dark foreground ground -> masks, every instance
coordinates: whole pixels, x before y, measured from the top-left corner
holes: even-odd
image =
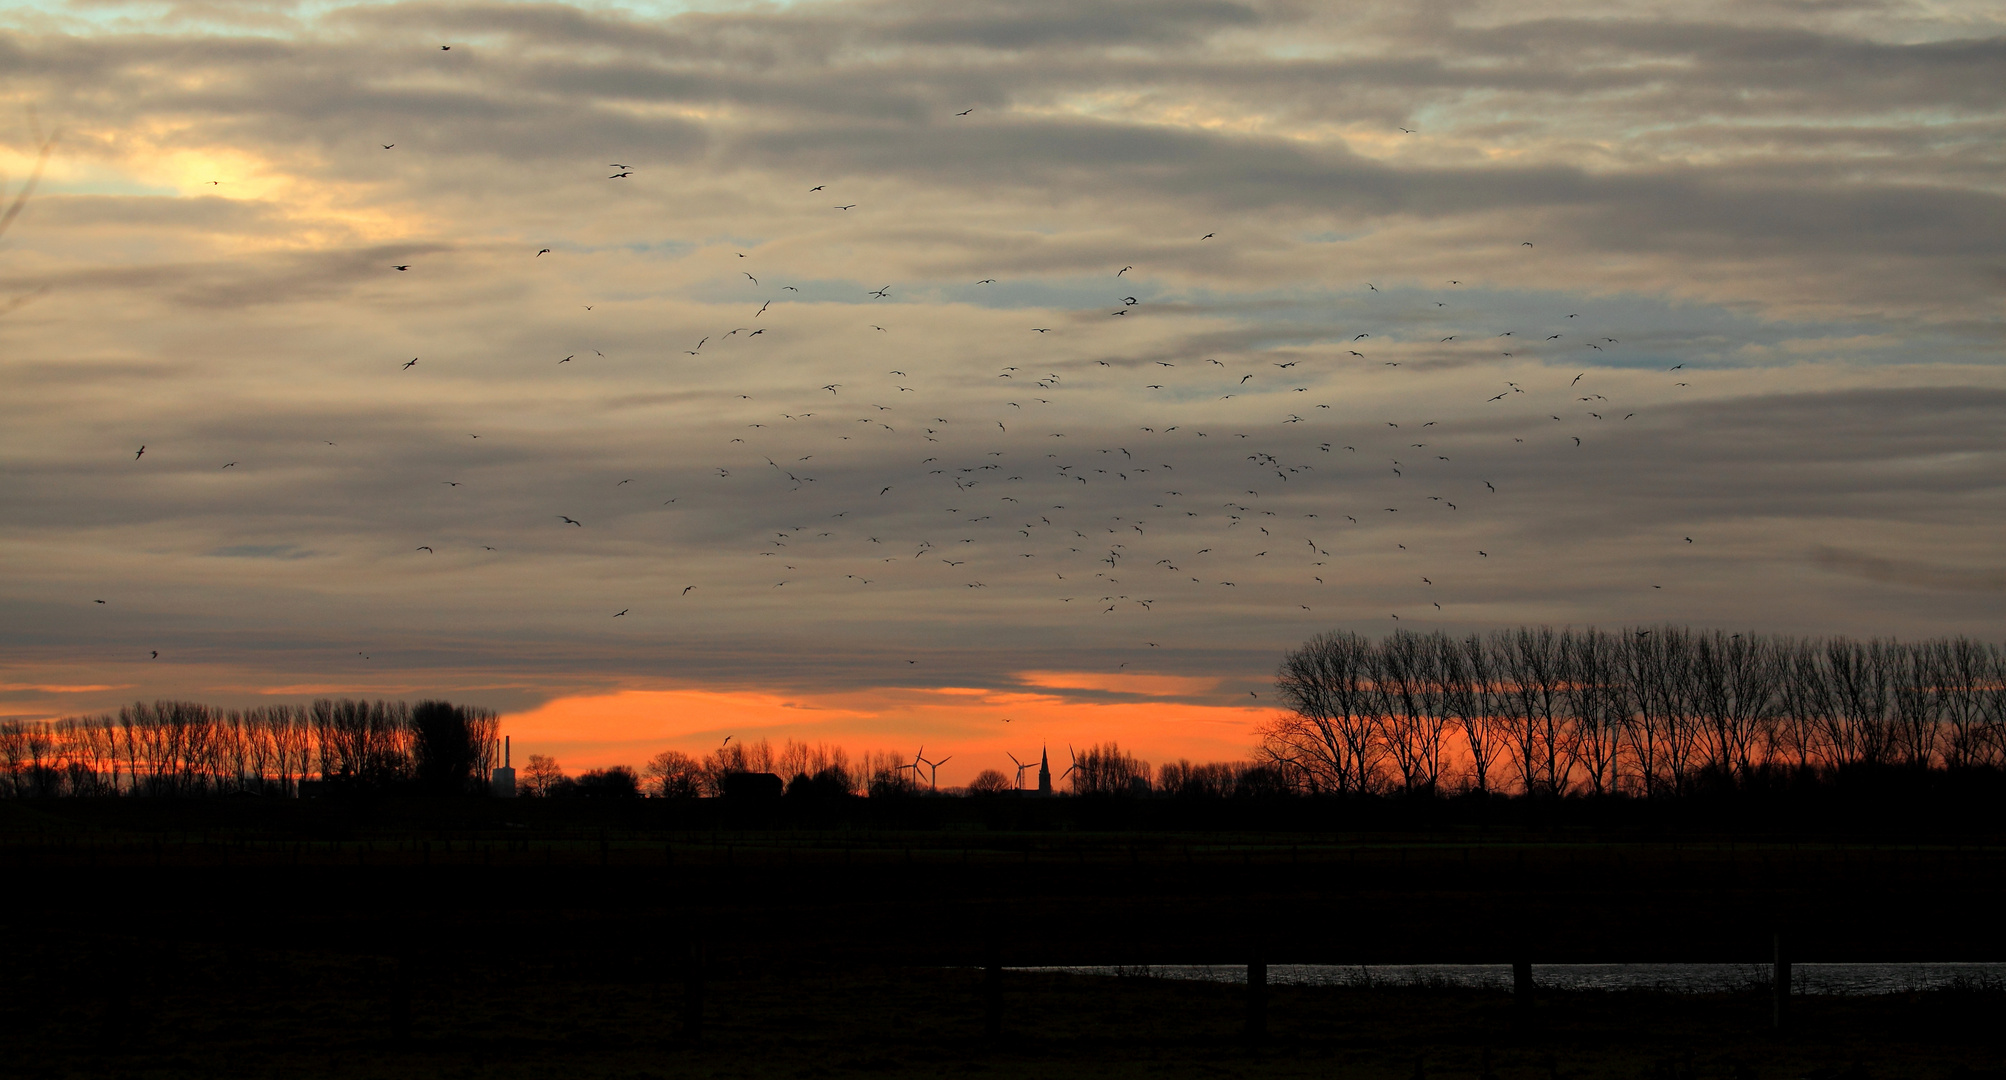
[[[1271,988],[1267,1038],[1256,1046],[1244,1040],[1245,988],[1154,979],[1005,973],[1000,1038],[987,1037],[980,971],[928,968],[865,969],[842,974],[723,971],[706,983],[702,1039],[683,1037],[684,985],[526,966],[477,966],[414,977],[401,1000],[393,964],[311,950],[244,953],[183,949],[150,959],[154,972],[127,988],[65,986],[47,976],[11,979],[5,1007],[26,1038],[11,1040],[6,1074],[25,1077],[540,1077],[1127,1076],[1480,1077],[1486,1069],[1499,1078],[1914,1077],[2006,1076],[1999,990],[1937,991],[1903,997],[1796,999],[1793,1030],[1775,1035],[1762,994],[1685,997],[1640,992],[1540,995],[1529,1021],[1522,1024],[1508,994],[1450,990]],[[397,1021],[400,1000],[408,1001],[403,1038]]]
[[[1461,1076],[1537,1077],[1943,1077],[2006,1070],[2006,988],[1981,986],[1892,997],[1796,1000],[1791,1030],[1773,1033],[1763,993],[1688,997],[1643,993],[1540,994],[1528,1017],[1506,994],[1441,989],[1271,988],[1265,1042],[1248,1044],[1244,987],[1005,972],[998,1038],[989,1037],[982,965],[1076,964],[1765,961],[1779,931],[1798,960],[2006,960],[2006,841],[1985,827],[1925,838],[1909,831],[1507,821],[1447,821],[1400,829],[1336,816],[1284,829],[1250,821],[1095,820],[1075,807],[800,820],[778,813],[575,805],[81,801],[0,803],[0,908],[9,942],[0,953],[0,1076],[839,1076],[851,1074]],[[700,1039],[686,1028],[692,982],[701,986]]]

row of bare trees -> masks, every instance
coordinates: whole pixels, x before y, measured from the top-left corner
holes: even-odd
[[[1321,634],[1286,656],[1276,682],[1290,713],[1265,725],[1259,752],[1296,790],[1313,793],[1476,791],[1536,795],[1631,793],[1648,796],[1688,794],[1702,786],[1743,785],[1758,773],[1820,774],[1861,766],[1960,769],[2006,764],[2006,658],[1997,646],[1962,638],[1909,642],[1787,638],[1668,626],[1607,632],[1541,626],[1456,637],[1398,632],[1379,640],[1352,633]]]
[[[49,722],[11,721],[0,723],[0,796],[205,795],[239,793],[299,795],[302,784],[409,789],[448,793],[474,789],[500,760],[499,717],[493,711],[430,701],[417,703],[323,699],[304,705],[276,705],[239,710],[178,701],[140,702],[111,714],[75,717]]]

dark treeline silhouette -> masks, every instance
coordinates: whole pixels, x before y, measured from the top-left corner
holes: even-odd
[[[0,794],[16,796],[192,796],[242,793],[297,796],[319,785],[323,790],[360,789],[449,794],[485,791],[489,771],[500,762],[499,715],[489,710],[429,700],[417,703],[323,699],[304,705],[276,705],[240,710],[176,701],[136,703],[114,714],[74,717],[51,722],[8,721],[0,724]]]
[[[1539,626],[1458,637],[1398,632],[1379,640],[1349,632],[1320,635],[1287,655],[1276,681],[1289,713],[1264,726],[1259,754],[1294,791],[1323,794],[1472,792],[1524,796],[1601,795],[1676,796],[1828,779],[1862,772],[1996,771],[2006,759],[2006,662],[1997,646],[1961,638],[1906,643],[1838,637],[1802,639],[1665,626],[1609,632]]]

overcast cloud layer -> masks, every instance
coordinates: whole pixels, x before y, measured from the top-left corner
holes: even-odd
[[[1026,672],[1139,670],[1192,677],[1170,699],[1245,705],[1286,648],[1321,630],[1679,622],[1785,632],[2001,637],[2006,405],[1999,298],[2006,283],[2006,33],[1992,4],[1065,3],[832,3],[673,13],[555,4],[48,4],[11,10],[0,39],[7,194],[21,190],[42,133],[59,134],[45,177],[0,246],[0,633],[6,714],[43,717],[169,693],[238,702],[308,692],[445,693],[517,709],[557,696],[663,686],[853,695],[885,687],[1021,687]]]

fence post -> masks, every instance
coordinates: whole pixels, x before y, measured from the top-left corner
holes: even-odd
[[[1258,958],[1247,965],[1247,988],[1245,1034],[1250,1042],[1258,1043],[1264,1039],[1266,1032],[1267,964]]]
[[[1002,970],[992,942],[985,965],[983,983],[985,1022],[985,1035],[992,1042],[1000,1041],[1002,1033]]]
[[[1786,1028],[1788,1007],[1791,985],[1791,972],[1790,963],[1785,952],[1784,937],[1779,930],[1773,937],[1772,997],[1773,1001],[1773,1028],[1779,1032]]]

